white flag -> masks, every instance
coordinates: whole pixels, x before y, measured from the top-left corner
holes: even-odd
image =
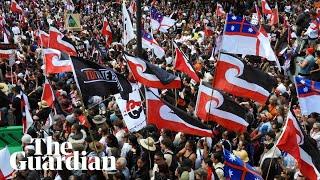
[[[122,114],[125,123],[129,131],[132,132],[138,131],[142,129],[142,128],[146,126],[146,117],[143,108],[140,95],[138,90],[133,90],[133,92],[129,94],[129,99],[125,100],[121,98],[120,94],[115,94],[116,101]]]
[[[123,17],[122,15],[123,21],[123,44],[126,45],[127,45],[129,41],[135,38],[135,34],[134,33],[133,28],[130,17],[126,8],[125,3],[123,3],[122,6],[122,11]]]
[[[4,178],[5,179],[10,179],[12,176],[12,172],[13,174],[14,170],[11,166],[10,163],[10,153],[8,148],[6,145],[6,147],[0,150],[0,179]]]

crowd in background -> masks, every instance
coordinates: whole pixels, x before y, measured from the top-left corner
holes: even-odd
[[[87,150],[87,156],[116,156],[116,172],[71,170],[53,171],[37,171],[33,170],[15,171],[15,179],[123,179],[127,180],[132,179],[208,179],[213,177],[224,180],[223,148],[227,149],[260,171],[264,179],[304,179],[297,166],[294,158],[276,148],[275,143],[282,131],[290,103],[307,134],[311,135],[320,151],[320,121],[319,114],[314,113],[309,116],[302,116],[297,100],[294,84],[288,75],[297,74],[309,76],[316,80],[320,77],[313,74],[320,68],[320,51],[318,51],[318,37],[310,37],[306,32],[310,22],[317,18],[317,12],[312,1],[278,1],[280,24],[269,27],[265,21],[265,27],[270,37],[272,44],[281,64],[288,68],[281,72],[277,71],[275,64],[257,56],[246,56],[245,60],[251,65],[258,68],[271,75],[277,80],[278,85],[264,106],[247,99],[231,97],[247,110],[246,119],[249,123],[247,131],[243,133],[228,131],[213,122],[206,123],[214,130],[214,137],[198,137],[178,132],[174,132],[164,129],[157,129],[155,125],[149,125],[139,132],[129,133],[124,123],[114,97],[92,97],[86,110],[82,108],[83,102],[71,73],[62,73],[48,76],[58,104],[52,125],[48,127],[46,122],[52,110],[45,101],[41,101],[42,85],[45,81],[42,66],[41,48],[37,43],[35,32],[39,29],[48,32],[49,26],[54,26],[71,39],[81,50],[81,57],[106,65],[123,74],[133,81],[123,56],[124,50],[134,53],[135,41],[124,47],[121,43],[123,30],[121,4],[114,1],[90,0],[41,0],[37,1],[25,0],[18,3],[25,10],[23,16],[9,12],[10,1],[2,1],[0,5],[0,15],[14,34],[13,42],[19,47],[14,58],[15,62],[11,70],[8,60],[0,59],[0,98],[1,126],[22,125],[21,99],[20,90],[24,91],[28,96],[34,124],[22,138],[22,149],[29,156],[34,156],[34,144],[30,143],[32,138],[52,136],[53,140],[60,143],[67,141],[72,143],[74,151]],[[175,40],[192,63],[199,77],[204,81],[211,82],[219,53],[211,53],[217,48],[216,39],[222,33],[225,19],[216,16],[215,8],[218,1],[226,12],[244,15],[250,18],[255,11],[254,1],[248,0],[225,1],[207,0],[200,1],[167,0],[154,2],[159,11],[178,21],[167,33],[154,32],[154,37],[167,54],[161,59],[155,57],[151,50],[143,51],[143,57],[151,62],[168,71],[173,73],[172,64],[174,53],[171,40]],[[193,116],[197,97],[198,85],[181,73],[183,87],[177,91],[170,90],[165,93],[164,98]],[[113,33],[113,43],[107,50],[107,55],[102,57],[95,44],[105,45],[105,40],[101,33],[104,16],[109,20]],[[82,31],[72,32],[64,29],[64,11],[81,14]],[[150,30],[150,17],[149,13],[151,1],[143,1],[142,12],[143,29]],[[204,31],[208,24],[214,28],[214,34],[206,37]],[[90,128],[80,123],[84,115],[87,117]],[[281,53],[283,42],[287,43],[286,57]],[[275,2],[270,0],[269,5],[274,8]],[[288,22],[290,26],[283,26],[284,21]],[[178,96],[177,103],[174,98],[176,92]],[[285,66],[287,60],[289,60],[289,65]],[[135,16],[133,22],[135,29]]]

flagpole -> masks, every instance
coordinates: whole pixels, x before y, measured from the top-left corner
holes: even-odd
[[[175,105],[176,107],[178,103],[177,102],[177,89],[174,89],[175,99]],[[172,44],[172,54],[175,59],[176,57],[177,56],[173,55],[174,53],[174,42],[173,38],[171,42]],[[176,76],[176,72],[174,68],[174,76]]]
[[[136,17],[136,28],[137,44],[137,56],[141,58],[142,56],[142,41],[141,28],[142,30],[141,25],[141,19],[142,15],[141,8],[141,0],[136,0],[136,5],[137,9],[136,14],[137,12]]]

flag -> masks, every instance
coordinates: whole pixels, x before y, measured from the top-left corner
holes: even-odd
[[[137,9],[136,0],[131,0],[130,5],[128,9],[128,10],[131,14],[133,17],[136,13]]]
[[[271,15],[272,13],[272,11],[266,0],[261,0],[262,9],[262,13],[265,15]]]
[[[212,25],[210,22],[206,24],[205,23],[204,32],[205,37],[208,37],[213,36],[214,32],[214,27],[212,27]]]
[[[128,43],[130,41],[135,38],[135,34],[134,33],[133,28],[130,17],[126,8],[125,2],[123,2],[122,6],[122,10],[123,26],[123,31],[124,29],[123,36],[123,43],[125,47]]]
[[[320,113],[320,108],[319,104],[320,100],[320,82],[313,81],[302,77],[300,76],[295,76],[295,82],[298,99],[301,110],[301,113],[304,115],[309,115],[314,112],[319,113]]]
[[[209,87],[209,85],[202,82],[199,87],[196,106],[195,110],[196,116],[203,120],[208,121],[214,121],[222,126],[227,129],[238,132],[242,132],[246,131],[248,124],[245,119],[246,110],[241,107],[240,105],[235,102],[228,96],[220,92]]]
[[[76,57],[71,57],[73,68],[73,73],[78,87],[81,92],[83,97],[88,100],[90,96],[106,96],[113,95],[119,93],[122,95],[128,94],[133,90],[128,80],[122,75],[116,72],[112,69],[107,67],[102,66],[91,61]]]
[[[138,88],[129,94],[129,99],[125,100],[121,98],[120,94],[116,94],[115,96],[116,102],[120,110],[123,117],[123,119],[129,132],[136,132],[140,130],[146,126],[146,116],[145,116],[141,99]]]
[[[279,17],[278,6],[277,3],[274,9],[272,9],[271,19],[270,20],[270,25],[272,25],[270,26],[275,25],[279,23]]]
[[[33,121],[30,111],[31,110],[30,107],[27,95],[25,94],[21,91],[20,93],[21,101],[21,108],[23,117],[22,120],[23,129],[23,133],[27,133],[28,129],[30,128],[33,123]]]
[[[44,48],[48,48],[49,46],[49,34],[46,33],[46,32],[39,30],[38,37],[38,42],[37,42],[39,46],[43,47]]]
[[[23,10],[15,0],[11,0],[10,10],[14,13],[22,14],[23,12]]]
[[[243,162],[240,158],[236,156],[229,151],[225,149],[223,150],[224,160],[224,169],[223,167],[225,177],[230,180],[263,180],[262,176],[251,166],[247,163]]]
[[[224,10],[223,9],[222,5],[219,3],[217,3],[216,11],[216,15],[219,17],[224,16],[226,14]]]
[[[0,179],[4,180],[7,179],[11,179],[13,178],[13,174],[15,170],[11,167],[10,162],[10,154],[9,150],[7,146],[4,147],[4,148],[0,150]]]
[[[11,44],[1,44],[0,42],[0,59],[6,59],[8,60],[14,53],[17,47],[15,46],[17,45]]]
[[[70,55],[71,56],[77,56],[77,52],[76,49],[72,43],[70,43],[70,40],[63,35],[59,30],[53,27],[50,27],[49,32],[50,32],[49,35],[50,39],[49,43],[49,47],[55,49],[62,51]]]
[[[286,152],[295,158],[298,164],[298,167],[301,173],[306,177],[311,180],[316,180],[320,178],[319,169],[320,171],[320,158],[319,153],[320,153],[315,144],[312,143],[310,137],[306,136],[298,121],[294,115],[291,109],[288,113],[286,122],[283,130],[276,144],[279,149]]]
[[[262,15],[261,14],[261,13],[258,6],[256,2],[255,3],[255,9],[257,14],[258,20],[259,25],[260,24]]]
[[[175,53],[175,58],[173,62],[174,69],[178,70],[186,74],[190,77],[197,82],[201,81],[200,80],[191,64],[190,65],[189,61],[182,51],[179,49],[175,42],[173,42],[175,49],[176,55]]]
[[[159,30],[160,32],[164,32],[164,33],[168,32],[168,29],[174,25],[176,21],[175,20],[170,18],[163,15],[153,6],[151,8],[151,18],[150,25],[153,31],[154,30]]]
[[[225,53],[221,53],[220,58],[217,63],[214,77],[213,82],[213,87],[217,89],[240,97],[249,98],[258,102],[261,104],[265,104],[272,91],[273,87],[276,86],[276,80],[266,73],[247,64],[234,56]]]
[[[46,80],[43,86],[43,91],[42,95],[41,100],[43,100],[47,102],[48,106],[52,108],[53,106],[53,105],[55,98],[52,88],[48,81]]]
[[[157,42],[153,37],[152,34],[149,33],[144,30],[142,30],[142,47],[146,49],[148,48],[153,50],[154,54],[160,59],[165,55],[165,51],[164,50]]]
[[[152,124],[156,125],[159,129],[163,128],[174,131],[178,132],[182,132],[188,134],[200,136],[211,137],[213,132],[200,121],[195,119],[190,116],[185,112],[170,104],[160,99],[157,89],[146,89],[146,98],[147,114],[148,124]]]
[[[166,71],[144,60],[143,59],[125,54],[124,58],[126,59],[129,67],[135,79],[144,85],[148,87],[150,87],[162,89],[167,89],[180,88],[181,86],[181,79]]]
[[[271,47],[270,42],[267,35],[263,33],[252,25],[246,20],[242,17],[228,14],[227,17],[224,34],[223,33],[222,49],[226,52],[237,54],[253,55],[258,56],[264,57],[270,61],[275,61],[279,69],[281,68],[278,60],[274,52]]]
[[[104,19],[102,30],[102,35],[105,36],[106,40],[106,47],[109,48],[112,42],[112,33],[110,25],[106,17]]]
[[[45,72],[48,76],[48,74],[52,74],[68,72],[72,72],[72,63],[69,56],[68,55],[64,53],[59,51],[60,50],[53,49],[47,48],[49,49],[43,49],[43,59],[45,67]]]

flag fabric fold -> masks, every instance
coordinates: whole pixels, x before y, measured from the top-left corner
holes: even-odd
[[[49,49],[43,49],[43,59],[45,67],[45,72],[48,76],[48,74],[52,74],[68,72],[72,72],[72,64],[71,60],[68,55],[64,53],[59,51],[60,50],[53,49],[47,48]]]
[[[224,162],[224,174],[227,179],[232,180],[263,180],[262,176],[251,166],[248,164],[244,162],[238,157],[233,154],[229,151],[225,149],[223,150]]]
[[[199,87],[196,106],[195,109],[196,116],[205,121],[214,121],[216,122],[225,128],[232,131],[238,132],[242,132],[246,131],[248,124],[245,119],[246,111],[240,105],[235,102],[228,96],[220,92],[209,87],[209,85],[203,82],[202,82]]]
[[[45,32],[41,30],[39,30],[38,39],[38,45],[39,45],[44,48],[48,48],[49,46],[49,38],[50,40],[49,34],[48,34]]]
[[[102,32],[101,32],[104,37],[105,37],[106,41],[106,47],[109,48],[112,42],[112,31],[109,23],[106,17],[104,19],[102,30]]]
[[[320,100],[320,82],[313,81],[302,77],[300,76],[295,76],[295,82],[298,99],[301,110],[301,113],[304,115],[309,115],[314,112],[319,113],[320,113],[320,108],[319,104]]]
[[[200,80],[191,64],[187,58],[184,54],[179,48],[176,44],[177,43],[173,42],[175,50],[175,58],[173,62],[174,69],[178,70],[186,74],[190,77],[197,82],[201,81]]]
[[[123,2],[122,7],[122,12],[123,32],[124,30],[123,35],[123,43],[125,47],[128,43],[130,41],[135,38],[135,35],[133,29],[132,23],[128,12],[126,7],[125,2]]]
[[[120,94],[116,94],[115,97],[117,103],[123,117],[123,119],[129,132],[136,132],[140,130],[146,126],[146,118],[143,108],[144,110],[142,103],[140,95],[138,89],[131,91],[133,92],[129,94],[129,99],[125,100],[121,98]]]
[[[266,0],[261,0],[262,9],[262,13],[265,15],[271,15],[272,14],[272,10],[268,4]]]
[[[222,45],[221,49],[228,53],[238,54],[253,55],[263,57],[271,61],[275,61],[279,69],[281,69],[280,64],[272,48],[269,40],[266,34],[262,32],[252,25],[246,20],[241,16],[237,16],[229,14],[227,16],[225,28],[223,36]]]
[[[164,32],[164,33],[168,32],[168,29],[173,26],[176,22],[175,20],[170,18],[163,15],[153,6],[151,8],[151,20],[150,25],[153,30],[159,30],[160,32]]]
[[[276,84],[276,80],[266,73],[258,69],[252,67],[247,64],[236,57],[225,53],[221,53],[220,58],[217,63],[215,74],[213,81],[213,87],[219,90],[221,90],[239,97],[249,98],[260,103],[261,104],[265,104],[273,89]]]
[[[146,86],[149,87],[157,88],[162,89],[167,89],[180,88],[181,86],[181,79],[166,71],[144,60],[140,58],[125,54],[124,57],[127,61],[130,69],[135,79]]]
[[[71,57],[72,64],[73,68],[73,72],[76,83],[85,100],[88,100],[90,96],[107,96],[116,94],[120,93],[123,96],[128,95],[132,90],[130,82],[122,75],[116,72],[112,69],[95,63],[94,62],[77,57]]]
[[[10,10],[14,13],[22,14],[23,12],[23,10],[15,0],[11,0]]]
[[[11,179],[13,178],[13,174],[15,170],[11,167],[10,162],[10,154],[9,150],[7,146],[4,147],[4,148],[0,150],[0,179]]]
[[[71,56],[77,56],[77,51],[75,47],[70,41],[70,40],[63,35],[59,30],[53,27],[50,27],[49,30],[50,41],[49,42],[49,47],[55,49],[62,51],[70,55]]]
[[[55,100],[55,97],[51,86],[49,82],[47,81],[49,80],[46,80],[43,86],[43,92],[41,98],[41,100],[43,100],[47,102],[48,106],[52,108],[54,104],[53,104]]]
[[[223,9],[222,5],[219,3],[217,3],[216,11],[216,15],[219,17],[224,16],[226,13]]]
[[[271,26],[275,25],[279,23],[279,17],[278,6],[277,3],[274,9],[272,9],[272,12],[270,20],[270,24]]]
[[[320,178],[319,169],[320,171],[320,158],[319,153],[320,153],[315,144],[313,144],[309,136],[305,135],[304,131],[301,127],[299,123],[291,109],[288,113],[286,122],[283,130],[276,144],[279,149],[283,151],[288,153],[295,158],[298,164],[298,167],[303,176],[311,180],[316,180]]]
[[[182,132],[188,134],[200,136],[211,137],[212,135],[212,130],[207,127],[200,121],[191,117],[187,113],[168,103],[164,101],[159,99],[159,94],[156,89],[152,88],[146,90],[146,94],[147,114],[148,124],[153,124],[159,128],[159,129],[163,128],[178,132]]]
[[[144,30],[142,30],[142,48],[147,49],[152,49],[155,55],[160,59],[163,57],[164,57],[165,53],[164,49],[161,47],[153,37],[151,33],[149,33]]]

